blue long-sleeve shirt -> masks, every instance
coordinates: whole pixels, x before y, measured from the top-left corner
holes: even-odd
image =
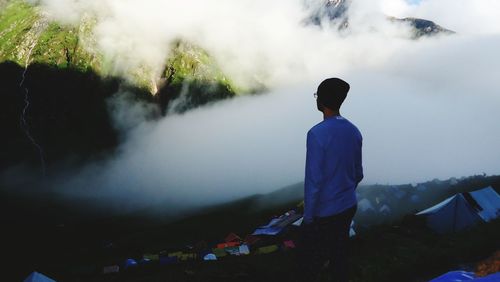
[[[314,217],[323,217],[337,214],[357,204],[355,190],[358,184],[363,179],[362,156],[362,136],[359,130],[348,120],[340,116],[334,116],[324,120],[310,129],[307,135],[307,150],[305,175],[304,198],[305,209],[304,212],[304,219],[305,223],[311,223]]]

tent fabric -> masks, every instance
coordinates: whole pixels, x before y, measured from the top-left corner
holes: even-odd
[[[296,247],[294,242],[291,240],[287,240],[283,242],[284,247],[287,248],[292,249]]]
[[[499,217],[500,215],[500,197],[496,191],[491,187],[487,187],[482,189],[475,191],[469,193],[481,208],[478,212],[479,216],[485,221],[488,222]]]
[[[459,271],[451,271],[436,278],[429,281],[430,282],[454,282],[471,281],[475,280],[475,275],[473,272]]]
[[[434,206],[421,212],[417,213],[417,215],[425,215],[427,218],[427,225],[438,233],[445,233],[459,231],[474,225],[482,220],[480,216],[476,212],[467,201],[462,194],[457,194]]]
[[[379,210],[380,213],[390,213],[391,211],[390,207],[388,205],[384,204]]]
[[[259,248],[258,248],[256,253],[259,254],[267,254],[275,252],[279,250],[279,247],[276,245],[269,245],[271,246],[267,246]]]
[[[217,260],[217,256],[215,254],[211,253],[208,254],[203,257],[203,260],[208,261],[215,261]]]
[[[25,278],[24,282],[57,282],[41,273],[34,271],[26,278]]]
[[[459,270],[457,271],[453,271],[449,272],[429,281],[430,282],[462,282],[466,281],[481,282],[496,282],[500,281],[500,272],[495,273],[484,277],[476,277],[476,275],[472,272],[468,272]]]
[[[373,211],[375,211],[375,209],[372,204],[368,199],[365,198],[359,201],[358,202],[358,207],[361,212],[366,212],[370,210]]]
[[[138,264],[136,260],[132,259],[130,259],[130,258],[126,260],[124,264],[124,268],[127,268],[137,266],[137,264]]]
[[[231,247],[229,248],[225,248],[225,250],[228,254],[233,255],[239,256],[240,255],[239,248],[240,247]]]
[[[143,257],[143,259],[147,259],[151,261],[159,261],[159,255],[157,254],[144,254]]]
[[[479,222],[488,222],[500,216],[500,197],[496,191],[492,187],[488,187],[468,193],[463,193],[452,196],[436,205],[416,214],[427,216],[427,225],[439,233],[444,233],[458,231],[474,225]]]
[[[231,233],[227,235],[225,239],[225,242],[237,242],[241,241],[241,239],[238,235],[234,233]]]
[[[268,224],[258,227],[251,235],[269,235],[273,236],[278,234],[282,232],[286,227],[294,223],[299,220],[303,215],[292,210],[288,212],[277,218],[273,218]]]
[[[238,242],[227,242],[223,243],[217,244],[217,248],[223,249],[226,248],[233,247],[237,247],[241,244]]]
[[[249,245],[244,244],[240,246],[239,247],[239,251],[240,255],[248,255],[250,254],[250,250],[248,246]]]
[[[197,258],[197,254],[193,253],[182,253],[181,255],[177,256],[178,260],[180,261],[184,261],[195,260]]]
[[[212,249],[213,254],[215,254],[217,258],[223,257],[227,255],[226,251],[223,249],[219,248],[216,248]]]

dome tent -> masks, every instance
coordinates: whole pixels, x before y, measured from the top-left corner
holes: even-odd
[[[56,281],[38,272],[35,271],[31,273],[23,282],[56,282]]]

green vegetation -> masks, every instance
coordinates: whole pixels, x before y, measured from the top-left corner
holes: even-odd
[[[11,61],[23,66],[28,62],[48,65],[63,69],[68,68],[84,72],[93,71],[102,76],[114,75],[112,59],[103,57],[97,50],[93,30],[97,20],[89,16],[84,16],[78,26],[65,26],[50,20],[40,12],[40,8],[20,0],[15,0],[4,4],[5,8],[0,13],[0,62]],[[178,111],[184,111],[215,100],[231,97],[235,94],[234,87],[218,66],[214,59],[202,48],[179,40],[173,46],[171,55],[165,64],[165,70],[160,78],[155,77],[148,66],[141,66],[136,69],[125,70],[131,81],[132,85],[149,90],[154,95],[158,90],[167,97],[162,98],[165,105],[171,100],[180,96],[181,92],[188,92],[186,101],[176,107]],[[162,85],[158,85],[157,79],[165,81]],[[162,87],[168,88],[162,91]]]

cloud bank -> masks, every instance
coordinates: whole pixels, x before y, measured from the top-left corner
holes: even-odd
[[[351,90],[341,113],[356,124],[364,135],[364,153],[365,183],[405,183],[481,173],[498,174],[500,166],[499,88],[500,8],[495,1],[482,0],[424,1],[414,5],[402,0],[354,0],[348,13],[351,29],[339,32],[335,24],[319,26],[303,25],[308,13],[302,1],[224,0],[185,1],[135,0],[105,0],[93,1],[41,0],[42,6],[55,19],[71,24],[77,22],[85,13],[97,16],[96,34],[100,50],[114,61],[116,69],[124,71],[142,63],[157,71],[162,68],[172,40],[183,38],[200,45],[214,55],[225,71],[242,82],[255,77],[264,77],[271,91],[262,95],[237,98],[221,102],[180,115],[170,115],[158,121],[137,121],[137,106],[122,101],[117,112],[122,122],[130,112],[136,126],[127,128],[125,140],[115,158],[91,165],[56,181],[58,187],[73,197],[117,198],[144,206],[167,200],[175,207],[189,207],[224,201],[247,195],[267,192],[302,180],[305,155],[305,134],[310,127],[321,120],[321,114],[316,111],[312,94],[322,79],[334,76],[343,78],[351,84]],[[430,19],[445,27],[457,31],[457,35],[410,40],[410,26],[390,24],[385,18],[387,14],[402,17],[411,16]]]

